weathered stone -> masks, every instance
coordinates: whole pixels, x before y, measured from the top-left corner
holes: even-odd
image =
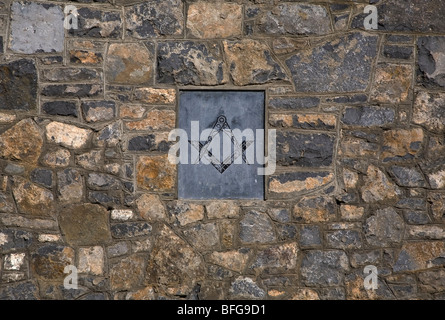
[[[406,237],[409,238],[413,239],[432,240],[438,240],[445,239],[445,228],[441,226],[435,225],[425,225],[421,226],[407,226],[406,233]]]
[[[125,126],[130,130],[170,130],[175,127],[176,113],[171,110],[164,110],[154,109],[147,112],[145,119],[138,121],[125,122]]]
[[[56,242],[60,241],[61,237],[59,235],[53,234],[39,234],[38,239],[39,242]]]
[[[237,223],[235,221],[227,220],[221,220],[219,223],[220,227],[221,239],[221,243],[222,247],[229,249],[234,247],[236,232]]]
[[[143,135],[134,136],[130,137],[126,148],[130,151],[156,151],[167,152],[172,144],[173,143],[168,141],[168,133],[157,133],[153,134]]]
[[[34,164],[38,161],[43,145],[43,136],[39,128],[32,119],[26,119],[19,122],[15,125],[1,134],[0,137],[0,157],[12,160],[18,160]]]
[[[136,88],[134,94],[134,100],[149,104],[162,104],[160,105],[169,104],[174,104],[176,100],[176,89],[169,89],[147,88]]]
[[[103,57],[102,53],[85,50],[70,50],[69,53],[70,58],[70,62],[76,64],[95,64],[93,65],[99,64],[103,62]]]
[[[312,251],[308,251],[304,256],[301,265],[301,271],[302,281],[307,285],[334,286],[343,284],[344,277],[344,273],[349,270],[349,263],[348,258],[344,252],[339,250],[325,251],[314,250]]]
[[[106,61],[106,75],[108,80],[112,83],[135,84],[142,84],[147,83],[153,78],[153,65],[154,53],[152,49],[150,50],[142,44],[132,43],[115,43],[110,45]]]
[[[111,239],[110,229],[108,223],[109,215],[107,210],[100,205],[88,204],[78,204],[76,205],[70,205],[59,211],[59,219],[58,219],[62,233],[66,242],[72,245],[96,245],[109,242]]]
[[[380,251],[378,250],[373,250],[375,251],[356,252],[352,254],[350,259],[351,265],[352,267],[356,268],[360,266],[365,266],[370,264],[374,265],[378,263],[380,259]]]
[[[320,299],[318,294],[317,291],[316,291],[312,289],[304,288],[302,289],[298,289],[296,293],[291,298],[291,300],[318,300]]]
[[[43,112],[49,115],[64,116],[72,116],[77,118],[78,117],[78,113],[77,106],[75,102],[65,101],[52,101],[48,102],[45,102],[42,106],[41,108]]]
[[[166,211],[162,202],[158,195],[150,194],[142,194],[136,201],[136,205],[140,214],[142,218],[148,221],[152,221],[152,222],[160,220],[166,220]]]
[[[260,10],[262,11],[256,21],[255,29],[255,33],[264,33],[270,35],[289,35],[309,35],[313,34],[318,35],[329,34],[331,30],[329,15],[325,7],[320,5],[311,4],[287,3],[280,3],[271,10]]]
[[[408,242],[403,245],[399,254],[393,267],[393,272],[415,271],[433,267],[439,265],[443,265],[443,262],[445,254],[445,246],[443,241],[432,241],[428,242]]]
[[[236,41],[223,41],[224,50],[230,69],[230,73],[235,85],[243,86],[244,85],[261,84],[279,80],[287,80],[287,77],[282,68],[273,58],[267,45],[259,41],[247,39],[246,40]]]
[[[394,299],[393,293],[386,284],[386,283],[377,278],[377,289],[371,290],[365,289],[364,284],[365,275],[361,273],[361,270],[348,275],[345,280],[346,292],[346,299],[351,300],[387,300]]]
[[[382,126],[390,124],[394,122],[395,118],[395,112],[393,108],[386,107],[366,106],[362,106],[360,107],[347,107],[343,116],[342,121],[344,124],[352,126],[363,126],[367,127],[374,126]]]
[[[351,137],[342,137],[340,145],[341,146],[340,155],[351,158],[361,157],[365,157],[370,158],[378,156],[379,146],[377,143],[369,142],[359,138]]]
[[[138,240],[134,240],[132,243],[131,249],[133,250],[131,251],[135,253],[140,252],[150,252],[152,249],[153,245],[153,241],[151,238],[147,238],[147,239]]]
[[[59,148],[53,151],[50,151],[46,154],[44,156],[42,160],[43,164],[53,168],[63,167],[67,167],[70,163],[71,154],[70,151],[62,148]]]
[[[433,2],[425,0],[415,0],[411,2],[408,7],[396,0],[391,0],[386,2],[377,4],[379,18],[378,22],[379,30],[390,31],[395,31],[416,32],[425,33],[429,32],[436,33],[442,33],[445,29],[445,24],[440,13],[444,8],[443,3],[439,0],[433,0]],[[362,14],[351,23],[355,26],[355,20],[357,20],[357,25],[363,28],[363,23]],[[423,17],[423,19],[419,19],[418,17]],[[429,21],[426,23],[422,20]]]
[[[245,277],[237,277],[232,283],[229,292],[233,298],[238,299],[262,299],[266,298],[266,292],[255,283],[251,278]]]
[[[429,293],[434,293],[438,292],[443,291],[445,290],[445,270],[441,269],[437,270],[427,271],[419,273],[419,276],[420,288],[425,291]]]
[[[422,165],[422,168],[424,171],[428,181],[432,189],[441,189],[445,188],[445,168],[443,165],[439,164],[437,167],[436,165],[430,166],[426,165]]]
[[[231,201],[215,201],[206,205],[207,215],[209,219],[235,218],[239,217],[240,209],[239,207],[235,202]]]
[[[295,219],[299,222],[309,223],[314,222],[322,222],[329,221],[335,218],[336,214],[335,209],[336,208],[334,199],[330,197],[319,196],[315,197],[305,197],[298,201],[295,205],[293,209],[293,215]]]
[[[138,39],[144,39],[163,36],[178,36],[183,33],[184,25],[183,3],[179,0],[156,0],[154,1],[146,2],[126,8],[125,16],[126,18],[126,30],[128,35]]]
[[[108,121],[113,119],[115,116],[116,109],[114,101],[89,101],[87,102],[83,102],[81,106],[84,118],[88,122]]]
[[[69,265],[74,265],[75,252],[72,248],[64,246],[53,244],[49,244],[42,247],[38,248],[36,252],[31,254],[31,269],[36,276],[44,280],[63,280],[66,276],[64,273],[64,268]]]
[[[10,30],[11,30],[9,48],[15,52],[29,54],[41,52],[62,52],[64,48],[64,30],[63,25],[64,15],[61,7],[57,5],[36,3],[34,2],[22,2],[14,1],[11,7],[12,15]],[[22,28],[25,24],[28,28]]]
[[[180,282],[187,294],[192,291],[195,286],[196,282],[203,280],[205,272],[205,267],[202,259],[185,241],[180,238],[170,229],[164,224],[160,229],[155,241],[147,268],[147,279],[149,283],[157,284],[161,286],[172,287],[176,287]]]
[[[172,189],[175,185],[176,167],[168,162],[167,156],[143,156],[139,157],[136,167],[137,177],[137,183],[140,188],[151,191],[167,191]]]
[[[320,99],[317,97],[277,97],[269,100],[269,107],[273,109],[297,110],[301,110],[306,109],[318,107],[320,103]]]
[[[362,241],[361,236],[359,231],[353,230],[337,230],[332,232],[328,232],[326,236],[327,242],[328,247],[338,249],[358,249],[362,247]]]
[[[84,187],[83,184],[83,179],[79,171],[72,169],[66,169],[57,173],[58,189],[59,200],[67,202],[78,202],[82,201],[83,197],[83,191]]]
[[[445,217],[445,194],[436,192],[430,192],[428,195],[428,201],[431,205],[431,212],[434,219],[436,221],[442,222]]]
[[[413,69],[408,65],[400,65],[384,63],[378,65],[375,71],[374,84],[369,98],[381,103],[402,103],[407,101],[409,97],[409,93],[411,86]]]
[[[145,274],[145,265],[146,257],[136,254],[132,255],[122,259],[115,263],[110,266],[110,285],[112,290],[129,290],[142,284]]]
[[[382,52],[383,56],[390,59],[394,59],[411,60],[414,56],[414,51],[413,47],[407,46],[406,46],[385,45]]]
[[[362,207],[351,205],[342,205],[340,208],[340,215],[343,220],[349,221],[353,221],[360,220],[364,215],[364,211],[365,213],[364,207]]]
[[[316,225],[303,225],[300,230],[299,237],[299,242],[300,246],[304,248],[313,247],[317,247],[322,245],[322,239],[320,227]]]
[[[272,220],[277,221],[283,223],[290,222],[291,220],[291,215],[289,210],[288,209],[276,208],[269,208],[267,212],[271,218]]]
[[[13,253],[6,255],[4,259],[4,270],[10,270],[8,271],[15,270],[20,270],[22,267],[24,263],[25,257],[25,253]]]
[[[99,84],[52,84],[50,85],[46,85],[42,88],[41,93],[44,96],[49,97],[72,98],[92,98],[103,95],[103,87]]]
[[[130,249],[129,245],[125,242],[121,241],[123,242],[118,242],[115,244],[111,246],[107,247],[107,255],[111,258],[124,255],[130,251]]]
[[[201,252],[203,251],[215,249],[215,248],[219,247],[219,240],[220,236],[218,227],[217,227],[216,223],[205,223],[199,224],[191,227],[183,231],[186,239],[192,244],[192,246]]]
[[[121,141],[123,133],[122,130],[122,125],[121,121],[118,121],[108,125],[100,131],[98,133],[96,136],[95,140],[97,145],[100,146],[105,146],[112,147],[117,146],[120,141]]]
[[[145,108],[143,106],[139,105],[122,105],[121,104],[119,117],[125,119],[123,118],[134,119],[141,119],[143,116],[145,112]]]
[[[26,281],[4,287],[0,291],[0,300],[21,300],[19,301],[28,300],[39,300],[39,289],[37,285],[32,281]]]
[[[367,88],[371,71],[372,62],[377,54],[377,37],[358,33],[352,33],[324,43],[312,49],[302,50],[285,61],[291,72],[293,81],[298,92],[342,92],[363,91]]]
[[[221,252],[215,252],[211,253],[208,257],[209,262],[223,267],[230,270],[240,273],[242,273],[246,267],[249,259],[251,255],[251,250],[246,248],[241,248],[243,249]]]
[[[402,167],[398,166],[393,166],[390,168],[390,172],[394,178],[396,183],[400,186],[405,187],[425,187],[426,183],[422,173],[415,168]]]
[[[384,208],[386,209],[377,210],[375,214],[367,219],[364,228],[364,233],[366,240],[370,245],[378,247],[381,246],[389,246],[400,243],[403,238],[404,224],[403,220],[397,213],[393,208]]]
[[[12,196],[10,194],[6,193],[0,192],[0,212],[12,213],[15,211],[14,200]]]
[[[61,56],[46,56],[40,58],[40,60],[41,64],[46,65],[50,65],[61,64],[63,61],[63,57]]]
[[[267,215],[264,213],[252,210],[245,214],[243,218],[240,222],[239,229],[239,235],[241,242],[246,243],[269,243],[275,241],[276,237],[274,232],[272,223]]]
[[[295,269],[297,265],[297,261],[298,247],[296,243],[288,243],[286,244],[272,246],[266,249],[259,250],[250,268],[256,271],[260,271],[264,270],[268,273],[291,273]]]
[[[117,39],[122,37],[122,20],[120,11],[103,11],[90,8],[84,7],[78,9],[78,29],[73,28],[69,30],[70,34],[78,37],[101,38],[113,38]]]
[[[159,83],[166,83],[186,85],[220,85],[228,82],[228,76],[219,47],[215,43],[199,42],[174,42],[160,43],[158,46],[157,61],[158,65],[157,70],[157,79]]]
[[[331,130],[335,128],[336,124],[336,116],[328,114],[298,114],[294,115],[288,114],[271,114],[269,117],[269,123],[271,126],[278,127],[293,128],[304,129],[327,130]]]
[[[33,235],[31,232],[12,228],[6,229],[0,229],[0,249],[2,253],[7,252],[11,250],[18,250],[27,248],[33,244]]]
[[[361,189],[362,197],[365,202],[375,202],[387,200],[395,199],[401,194],[401,190],[391,181],[387,177],[381,170],[373,165],[370,165],[367,170],[367,175],[363,178],[365,183]]]
[[[384,146],[383,151],[381,155],[381,159],[385,162],[390,161],[400,161],[412,159],[418,154],[422,147],[424,140],[424,134],[422,128],[416,128],[411,130],[399,129],[385,131],[383,135],[384,141],[383,140]]]
[[[132,238],[134,237],[150,235],[152,231],[152,226],[145,222],[128,222],[126,223],[115,224],[111,226],[111,233],[113,237],[118,239],[127,238]]]
[[[445,76],[445,58],[443,54],[445,47],[445,37],[434,36],[436,37],[419,37],[417,42],[418,58],[417,83],[427,88],[441,88],[445,87],[444,74]]]
[[[414,198],[405,198],[398,201],[395,206],[398,208],[406,209],[421,210],[425,210],[426,206],[426,203],[424,199]]]
[[[332,161],[335,137],[327,134],[302,134],[291,132],[278,131],[277,133],[276,142],[277,164],[285,166],[316,167],[332,165]]]
[[[153,287],[150,286],[143,289],[132,292],[127,293],[126,297],[124,298],[127,300],[156,300],[156,298],[155,291]]]
[[[36,229],[57,230],[58,226],[57,222],[53,220],[41,219],[34,218],[30,219],[24,217],[19,215],[12,215],[9,213],[0,213],[0,219],[2,223],[6,226],[11,227],[16,227],[30,229]]]
[[[170,202],[167,206],[169,215],[175,219],[182,226],[199,221],[204,220],[204,206],[197,204],[191,203],[187,203],[183,201],[176,201]]]
[[[6,124],[15,122],[15,121],[17,118],[18,117],[14,114],[12,114],[1,112],[0,113],[0,124]]]
[[[89,173],[87,181],[88,185],[91,189],[102,190],[102,189],[109,190],[118,190],[121,188],[121,184],[120,180],[110,175],[98,173]]]
[[[76,163],[81,167],[85,169],[92,170],[98,170],[103,162],[103,159],[102,152],[98,150],[92,150],[90,151],[76,156]]]
[[[58,122],[50,122],[46,127],[46,136],[47,140],[61,145],[70,148],[78,149],[84,147],[90,138],[91,132],[90,130],[77,127],[76,126]]]
[[[49,191],[26,180],[18,177],[14,177],[12,190],[14,198],[17,204],[17,208],[20,213],[28,214],[36,216],[46,216],[54,214],[54,198],[53,194]]]
[[[36,103],[37,91],[37,73],[35,63],[31,60],[21,59],[9,63],[9,64],[0,64],[0,77],[2,80],[2,85],[3,89],[0,93],[0,109],[13,110],[28,110],[35,109],[37,105]]]
[[[431,220],[428,214],[424,212],[420,211],[404,210],[403,214],[404,216],[405,221],[409,224],[422,225],[427,224],[431,222]]]
[[[90,191],[88,194],[88,199],[91,203],[100,204],[106,207],[110,207],[113,208],[118,207],[122,205],[122,201],[123,191],[121,190],[114,190],[110,191]]]
[[[187,15],[187,28],[189,35],[198,38],[225,38],[235,36],[240,36],[242,31],[242,6],[235,3],[210,3],[203,1],[189,4]]]
[[[111,219],[115,220],[124,221],[130,220],[133,219],[134,215],[133,211],[132,210],[124,209],[115,209],[111,211]]]
[[[103,274],[104,268],[104,252],[103,248],[99,246],[94,246],[96,247],[79,248],[79,253],[78,273],[86,273],[95,275],[99,275]]]
[[[417,92],[417,93],[413,109],[413,114],[412,118],[414,123],[424,126],[427,130],[442,133],[445,129],[445,111],[443,107],[445,103],[445,93],[428,93],[423,91]]]
[[[320,172],[294,172],[276,175],[272,175],[269,180],[269,192],[274,195],[277,195],[281,197],[290,197],[301,192],[305,192],[319,188],[325,186],[333,181],[334,177],[333,173],[325,171]]]
[[[54,69],[43,69],[42,72],[41,80],[47,82],[71,82],[80,81],[84,82],[93,80],[98,81],[102,80],[102,72],[96,69],[86,68],[56,68]]]

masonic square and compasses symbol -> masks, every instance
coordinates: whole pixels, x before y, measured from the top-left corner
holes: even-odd
[[[232,131],[225,116],[220,115],[215,122],[207,139],[203,144],[201,141],[193,141],[189,140],[189,142],[195,149],[199,151],[199,156],[195,163],[196,164],[200,162],[205,157],[213,166],[217,170],[221,173],[224,173],[235,160],[241,156],[243,163],[249,164],[246,155],[246,149],[255,141],[246,140],[239,143]],[[221,133],[221,132],[229,138],[234,148],[230,156],[228,156],[222,161],[216,158],[209,149],[211,149],[211,143],[215,137]]]

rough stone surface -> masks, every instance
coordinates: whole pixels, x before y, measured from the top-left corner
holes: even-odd
[[[65,147],[70,148],[78,149],[83,147],[87,142],[90,137],[91,133],[89,129],[84,129],[71,125],[63,123],[57,122],[50,122],[46,127],[46,138],[50,141],[61,145]]]
[[[309,285],[313,285],[330,286],[341,285],[344,280],[344,272],[349,270],[349,263],[348,258],[344,252],[336,250],[328,251],[323,251],[315,250],[313,251],[308,251],[304,256],[302,261],[301,270],[302,281]]]
[[[377,50],[377,38],[374,36],[369,36],[359,33],[353,33],[333,41],[329,41],[313,49],[306,49],[286,60],[286,63],[292,74],[293,81],[298,92],[341,92],[364,91],[368,84],[371,71],[371,64],[376,56]],[[357,52],[357,47],[361,48]],[[343,81],[338,81],[338,79],[343,79]],[[320,77],[321,73],[325,76]]]
[[[420,125],[424,126],[428,130],[435,132],[443,132],[445,128],[445,121],[443,105],[445,102],[445,94],[441,93],[429,93],[422,91],[418,92],[414,103],[413,112],[413,122]]]
[[[393,123],[395,119],[395,113],[394,109],[385,107],[365,106],[360,107],[347,107],[343,116],[342,121],[345,125],[357,126],[361,126],[366,127],[387,125]]]
[[[87,7],[78,8],[78,29],[73,28],[69,30],[69,33],[77,37],[106,38],[119,38],[122,36],[121,27],[122,19],[120,11],[104,11]]]
[[[26,119],[19,122],[14,126],[4,132],[0,135],[0,157],[13,160],[18,160],[31,163],[35,163],[38,161],[43,145],[43,134],[35,122],[30,119]],[[19,140],[23,140],[23,144],[16,144]]]
[[[296,193],[308,191],[316,189],[326,185],[333,181],[333,174],[330,172],[300,172],[296,173],[290,173],[272,176],[269,181],[269,191],[273,194],[275,193],[281,196],[284,194],[285,197],[289,197]]]
[[[110,82],[114,83],[137,84],[143,84],[149,82],[153,75],[153,53],[148,48],[141,44],[134,43],[130,44],[116,44],[110,44],[106,61],[106,75]]]
[[[137,176],[137,182],[139,187],[146,190],[153,191],[165,191],[170,190],[174,187],[175,183],[174,177],[176,170],[174,166],[170,164],[167,160],[167,156],[141,156],[138,161],[136,166]]]
[[[138,39],[144,39],[163,36],[180,36],[182,33],[184,28],[183,15],[183,5],[182,1],[176,0],[154,0],[156,1],[147,2],[129,7],[126,10],[126,28],[127,34]]]
[[[209,3],[203,1],[190,4],[187,14],[187,25],[186,25],[189,35],[198,38],[224,38],[241,35],[242,29],[242,6],[235,3]]]
[[[208,259],[210,262],[223,267],[230,270],[241,273],[246,267],[249,259],[251,255],[251,250],[246,248],[242,248],[242,249],[230,251],[220,252],[214,252],[209,255]]]
[[[240,240],[244,243],[265,243],[272,242],[276,240],[276,238],[271,221],[266,214],[256,211],[251,211],[246,213],[243,218],[240,222]]]
[[[144,278],[145,270],[146,259],[142,256],[134,254],[122,259],[110,267],[110,285],[113,290],[127,290],[139,285],[141,285]]]
[[[110,230],[108,224],[109,214],[106,209],[98,205],[88,204],[78,204],[80,205],[69,206],[64,210],[59,212],[59,223],[65,240],[72,245],[84,245],[88,246],[95,245],[102,243],[107,243],[111,238]]]
[[[381,156],[384,162],[391,161],[400,161],[407,160],[411,159],[417,155],[421,149],[424,141],[424,134],[422,129],[418,128],[410,130],[403,130],[405,129],[387,131],[383,134],[384,142],[384,149]]]
[[[36,109],[37,105],[36,99],[37,97],[37,72],[35,64],[32,60],[24,59],[20,59],[7,64],[0,64],[0,77],[2,80],[2,90],[0,93],[0,110],[29,110]]]
[[[30,182],[22,178],[16,177],[15,176],[12,190],[14,198],[17,204],[17,208],[20,213],[28,214],[36,216],[46,216],[54,214],[54,195],[48,190]]]
[[[330,197],[326,197],[321,196],[317,197],[305,197],[298,201],[295,205],[293,209],[293,215],[295,219],[299,222],[309,223],[316,222],[314,223],[329,221],[335,218],[335,201]]]
[[[400,243],[403,237],[404,225],[403,219],[401,218],[393,208],[384,208],[386,209],[377,210],[375,214],[368,218],[364,227],[364,232],[366,240],[370,245],[375,246],[390,246],[394,244]]]
[[[12,12],[10,49],[16,52],[28,54],[42,52],[62,52],[64,48],[64,33],[63,22],[64,16],[62,8],[57,5],[48,5],[32,2],[13,2],[11,7]]]
[[[83,192],[84,188],[83,179],[79,171],[72,169],[65,169],[65,170],[58,172],[57,176],[59,200],[67,202],[80,202],[83,198]]]
[[[194,42],[188,41],[186,42],[167,42],[158,44],[157,57],[157,79],[159,83],[163,83],[187,85],[220,85],[228,82],[228,77],[225,65],[222,60],[221,51],[215,42]]]
[[[393,267],[394,272],[411,271],[421,270],[432,267],[438,265],[443,265],[443,257],[445,253],[445,249],[443,241],[433,241],[429,242],[408,242],[404,244],[398,255],[397,259]]]
[[[393,199],[398,197],[401,193],[400,189],[378,168],[372,165],[370,165],[367,170],[367,174],[365,177],[365,185],[361,188],[362,197],[365,202],[371,202],[382,201],[388,199]]]
[[[50,280],[61,280],[65,277],[64,272],[64,268],[68,265],[74,265],[74,258],[75,254],[72,248],[54,244],[49,244],[39,248],[36,252],[32,254],[31,259],[31,268],[34,273],[40,278]]]
[[[163,220],[166,218],[166,210],[159,196],[151,194],[142,194],[136,201],[136,205],[140,214],[142,218],[148,221],[152,221]]]
[[[381,103],[403,103],[407,101],[409,96],[409,91],[411,87],[412,77],[413,70],[411,66],[405,65],[385,64],[379,64],[375,72],[374,84],[370,94],[371,99]]]
[[[266,292],[255,283],[251,278],[245,277],[238,277],[232,283],[230,290],[232,296],[237,299],[262,299],[266,297]]]
[[[223,43],[224,47],[224,51],[230,66],[230,73],[235,85],[247,85],[260,84],[278,80],[288,80],[282,68],[273,58],[269,49],[265,44],[255,40],[243,40],[241,41],[226,41]]]

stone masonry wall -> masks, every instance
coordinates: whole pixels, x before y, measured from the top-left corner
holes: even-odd
[[[445,3],[441,0],[304,1],[248,0],[221,1],[139,0],[20,1],[0,0],[0,299],[441,299],[445,298]],[[169,148],[168,133],[176,127],[180,89],[263,90],[266,94],[266,129],[277,129],[277,171],[266,179],[265,200],[222,200],[188,201],[177,198],[177,168],[166,160]],[[364,7],[371,3],[378,8],[378,30],[364,30]],[[378,290],[364,288],[364,266],[373,265],[378,268]],[[64,7],[73,4],[78,10],[78,29],[64,29]],[[78,289],[64,289],[65,267],[73,264],[79,272]]]

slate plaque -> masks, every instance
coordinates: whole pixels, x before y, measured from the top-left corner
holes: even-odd
[[[188,136],[188,162],[178,164],[178,198],[183,199],[264,199],[264,176],[258,174],[257,169],[264,166],[256,157],[256,150],[261,150],[260,154],[264,155],[264,104],[265,96],[263,91],[181,91],[179,103],[179,128],[185,130]],[[235,135],[236,129],[247,134],[251,129],[254,136]],[[199,121],[199,136],[197,140],[196,121],[192,131],[192,120]],[[208,128],[207,132],[202,132]]]

